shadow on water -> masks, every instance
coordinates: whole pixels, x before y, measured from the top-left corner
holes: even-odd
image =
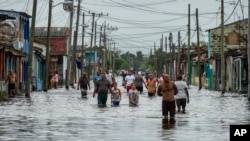
[[[176,122],[177,121],[173,118],[167,119],[169,118],[163,118],[162,121],[162,128],[166,130],[168,130],[174,128],[175,128]]]

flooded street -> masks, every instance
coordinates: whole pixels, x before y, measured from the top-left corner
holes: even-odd
[[[55,90],[51,90],[47,93],[41,92],[33,92],[30,99],[22,98],[14,98],[6,102],[0,102],[0,141],[55,141],[59,140],[70,141],[104,141],[108,140],[149,141],[171,140],[176,141],[209,141],[213,140],[224,141],[229,141],[229,124],[250,124],[250,105],[246,95],[233,94],[229,93],[222,97],[219,92],[204,90],[198,91],[197,87],[191,86],[189,90],[190,96],[190,102],[187,106],[187,114],[176,113],[175,121],[168,121],[163,119],[161,113],[161,97],[157,96],[152,98],[148,97],[146,91],[140,95],[139,107],[129,107],[127,94],[119,82],[118,86],[123,92],[121,104],[119,107],[111,107],[110,94],[108,100],[108,104],[106,108],[97,108],[97,98],[92,98],[93,85],[91,90],[88,94],[88,99],[82,99],[80,95],[80,91],[72,90],[67,91],[63,88]]]

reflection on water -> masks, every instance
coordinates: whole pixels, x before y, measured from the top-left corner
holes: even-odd
[[[189,89],[190,95],[190,102],[187,106],[187,114],[177,113],[174,119],[163,119],[161,113],[161,97],[148,98],[146,91],[140,97],[139,107],[129,107],[128,97],[125,92],[125,89],[121,88],[123,92],[122,99],[119,107],[112,107],[110,103],[110,94],[107,103],[107,107],[103,108],[98,108],[97,103],[97,99],[92,97],[90,91],[87,99],[82,99],[79,91],[74,90],[64,91],[64,89],[52,90],[48,93],[38,92],[32,93],[31,99],[21,98],[14,98],[4,102],[0,102],[0,140],[3,141],[15,140],[20,141],[55,141],[59,140],[74,141],[90,140],[91,141],[122,140],[136,141],[141,140],[145,141],[172,140],[178,141],[195,140],[204,140],[210,141],[214,139],[222,141],[229,140],[229,125],[237,123],[246,124],[250,124],[250,105],[246,96],[231,94],[227,94],[222,98],[219,93],[203,90],[198,92],[197,88],[193,87]]]
[[[162,128],[168,130],[175,127],[176,120],[173,118],[167,119],[169,118],[163,118],[162,121]]]

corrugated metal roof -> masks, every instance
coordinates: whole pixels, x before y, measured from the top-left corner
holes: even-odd
[[[23,16],[26,17],[31,18],[31,16],[24,12],[17,11],[11,10],[0,10],[0,12],[4,12],[13,13],[18,13]]]
[[[65,37],[69,35],[69,28],[67,27],[51,27],[50,33],[51,31],[51,37]],[[33,36],[38,37],[47,37],[47,32],[48,30],[47,29],[49,28],[45,27],[36,27],[35,30],[35,35]]]

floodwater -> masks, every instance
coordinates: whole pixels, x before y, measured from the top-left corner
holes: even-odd
[[[72,89],[67,91],[63,88],[51,90],[47,93],[41,92],[33,92],[30,99],[22,98],[14,98],[4,102],[0,102],[0,140],[3,141],[105,141],[109,140],[144,141],[159,141],[163,140],[176,141],[209,141],[214,140],[221,141],[229,141],[229,126],[232,124],[250,124],[250,104],[247,99],[247,95],[227,93],[222,97],[219,92],[204,90],[198,91],[197,87],[191,86],[189,90],[190,96],[190,102],[187,106],[187,114],[176,113],[175,120],[167,120],[162,118],[161,111],[161,97],[157,96],[150,99],[145,93],[140,95],[139,103],[139,107],[129,107],[128,102],[128,98],[120,83],[117,83],[123,92],[121,104],[119,107],[111,107],[110,98],[106,108],[98,108],[97,103],[97,98],[92,97],[93,86],[88,95],[88,99],[82,99],[79,91]],[[123,78],[116,78],[120,80]]]

